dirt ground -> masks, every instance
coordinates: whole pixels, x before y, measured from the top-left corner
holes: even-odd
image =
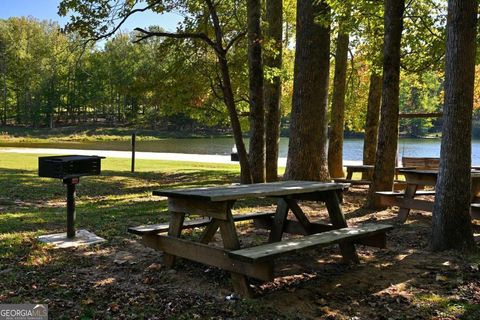
[[[428,247],[431,217],[428,213],[414,211],[405,225],[395,223],[397,208],[374,212],[362,208],[367,189],[353,188],[345,194],[342,207],[350,226],[371,221],[396,224],[388,234],[387,249],[357,246],[361,261],[359,265],[342,264],[338,247],[334,246],[290,256],[276,261],[276,279],[267,283],[252,281],[256,295],[255,299],[239,299],[233,294],[227,272],[181,259],[174,270],[166,270],[162,264],[162,254],[145,247],[133,236],[120,237],[105,245],[73,250],[57,250],[42,248],[44,255],[37,263],[37,267],[24,274],[16,287],[0,298],[0,303],[15,301],[15,296],[47,303],[53,319],[284,319],[474,319],[480,319],[480,280],[478,255],[468,257],[452,252],[432,253]],[[267,231],[254,229],[248,224],[239,225],[242,244],[247,245],[266,239]],[[322,205],[303,203],[301,208],[315,220],[327,219],[326,209]],[[480,243],[480,225],[474,227],[476,239]],[[33,242],[25,242],[26,246],[38,246]],[[215,241],[221,241],[218,233]]]

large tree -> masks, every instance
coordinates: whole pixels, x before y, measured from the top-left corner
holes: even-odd
[[[262,36],[260,24],[261,10],[261,0],[247,0],[247,24],[248,46],[249,85],[250,117],[250,134],[249,157],[252,179],[255,183],[265,182],[265,119],[264,96],[264,84],[262,54]]]
[[[367,112],[364,130],[365,130],[363,153],[363,164],[368,165],[374,165],[378,138],[378,130],[381,96],[382,78],[374,68],[371,72],[370,77],[369,91],[367,105]]]
[[[289,146],[285,178],[295,180],[325,180],[329,178],[326,149],[327,145],[327,117],[330,46],[330,9],[326,1],[297,0],[297,28],[294,73],[294,82]]]
[[[269,50],[265,50],[265,58],[264,63],[266,68],[269,68],[270,73],[270,77],[266,80],[264,88],[265,92],[265,98],[266,118],[265,122],[266,144],[266,181],[276,181],[278,178],[278,166],[280,127],[281,107],[280,103],[281,95],[281,82],[280,71],[282,67],[282,57],[283,49],[282,39],[283,27],[283,0],[266,0],[266,39],[269,43]]]
[[[476,45],[477,13],[479,3],[475,0],[448,0],[448,7],[445,76],[445,95],[444,102],[440,168],[436,185],[436,192],[433,216],[432,249],[441,250],[453,248],[463,250],[472,249],[475,245],[472,232],[470,216],[471,188],[470,172],[471,162],[471,131],[473,100]]]
[[[347,72],[348,49],[349,41],[349,36],[346,30],[345,22],[341,20],[339,27],[335,57],[335,63],[333,87],[333,93],[331,109],[330,128],[328,148],[328,164],[329,172],[331,177],[343,177],[343,143],[345,111],[346,76]]]
[[[383,191],[392,189],[395,168],[395,161],[397,149],[398,129],[399,97],[400,63],[400,57],[401,39],[403,27],[403,15],[405,7],[405,0],[385,0],[384,19],[383,81],[382,88],[381,117],[380,121],[378,141],[372,185],[370,187],[368,197],[368,206],[377,208],[380,204],[376,191]]]

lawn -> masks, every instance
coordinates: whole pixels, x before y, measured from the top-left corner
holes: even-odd
[[[358,248],[363,263],[356,266],[342,265],[337,248],[326,248],[279,261],[277,279],[265,284],[255,282],[257,298],[253,300],[225,300],[231,292],[228,273],[184,260],[175,270],[164,270],[161,253],[145,248],[136,237],[125,232],[128,226],[167,221],[166,200],[150,194],[155,189],[205,186],[238,182],[238,165],[228,165],[138,160],[136,173],[131,173],[128,159],[104,159],[101,176],[81,178],[77,196],[77,227],[87,229],[108,240],[103,245],[85,248],[59,250],[37,243],[36,236],[65,231],[65,188],[59,180],[39,178],[36,173],[38,155],[1,153],[0,159],[0,303],[48,303],[51,318],[56,319],[212,319],[314,319],[480,319],[480,278],[478,270],[480,259],[478,255],[466,256],[451,252],[433,254],[428,249],[430,218],[428,214],[415,213],[409,223],[396,227],[388,236],[388,249]],[[347,193],[343,207],[350,224],[377,221],[392,223],[396,215],[396,210],[370,211],[362,208],[366,189],[356,188]],[[251,234],[244,242],[261,241],[266,233],[252,232],[248,224],[240,226],[242,235]],[[235,212],[249,211],[254,204],[271,209],[271,200],[256,202],[241,202]],[[319,212],[319,220],[325,216],[325,208],[306,203],[305,211]],[[480,235],[479,227],[475,227],[477,242]]]

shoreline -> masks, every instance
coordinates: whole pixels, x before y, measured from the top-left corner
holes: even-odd
[[[216,155],[198,154],[176,153],[146,152],[135,152],[135,159],[150,160],[179,161],[192,162],[210,163],[233,164],[237,164],[238,162],[231,161],[230,155]],[[95,155],[116,158],[131,158],[131,151],[99,150],[67,149],[45,148],[22,148],[14,147],[10,148],[4,147],[0,147],[0,153],[16,153],[39,154],[45,154],[62,155],[66,154],[89,155]],[[357,165],[362,164],[362,161],[350,160],[344,160],[343,165]],[[286,157],[279,157],[278,164],[281,168],[286,166]]]

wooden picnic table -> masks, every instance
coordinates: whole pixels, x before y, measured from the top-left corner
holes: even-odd
[[[355,185],[367,185],[371,184],[371,180],[373,175],[374,165],[365,165],[345,165],[347,172],[346,178],[335,178],[333,181],[343,183],[349,183]],[[405,169],[415,169],[415,167],[395,167],[395,175],[398,177],[400,170]],[[353,179],[353,173],[362,173],[362,179]],[[400,182],[399,180],[395,182]]]
[[[398,218],[399,216],[399,222],[404,223],[408,218],[411,209],[415,209],[425,211],[432,212],[434,202],[428,200],[414,199],[418,196],[435,196],[435,190],[419,190],[426,186],[435,187],[438,174],[438,170],[427,170],[403,169],[398,171],[404,175],[407,184],[404,192],[385,192],[381,191],[376,193],[380,196],[381,204],[391,206],[399,206]],[[474,203],[480,195],[480,172],[472,169],[471,174],[472,185],[471,192],[471,202]],[[477,205],[472,204],[472,208],[475,212]]]
[[[246,277],[251,277],[268,281],[273,279],[273,263],[272,259],[284,254],[331,244],[339,244],[343,258],[347,261],[358,262],[354,243],[385,247],[385,232],[392,226],[379,224],[348,228],[346,221],[339,204],[339,194],[349,186],[345,184],[307,181],[282,181],[282,182],[189,189],[162,190],[154,191],[154,195],[168,197],[168,209],[171,215],[168,225],[141,226],[128,229],[130,232],[141,235],[145,244],[151,247],[164,252],[164,263],[168,269],[173,266],[177,256],[230,271],[234,290],[242,296],[251,296],[251,290]],[[235,221],[246,220],[254,220],[254,226],[270,229],[268,243],[257,247],[241,248]],[[272,197],[277,199],[276,213],[259,213],[240,216],[232,214],[232,208],[235,202],[242,199]],[[310,221],[297,203],[301,200],[325,202],[331,224],[324,224]],[[198,227],[205,227],[199,239],[191,240],[180,237],[183,229]],[[209,244],[219,228],[223,243],[223,249]],[[281,240],[284,233],[304,235],[303,239]],[[208,218],[185,221],[186,214],[204,216]],[[296,220],[286,218],[290,209]],[[160,234],[168,230],[168,235]]]

